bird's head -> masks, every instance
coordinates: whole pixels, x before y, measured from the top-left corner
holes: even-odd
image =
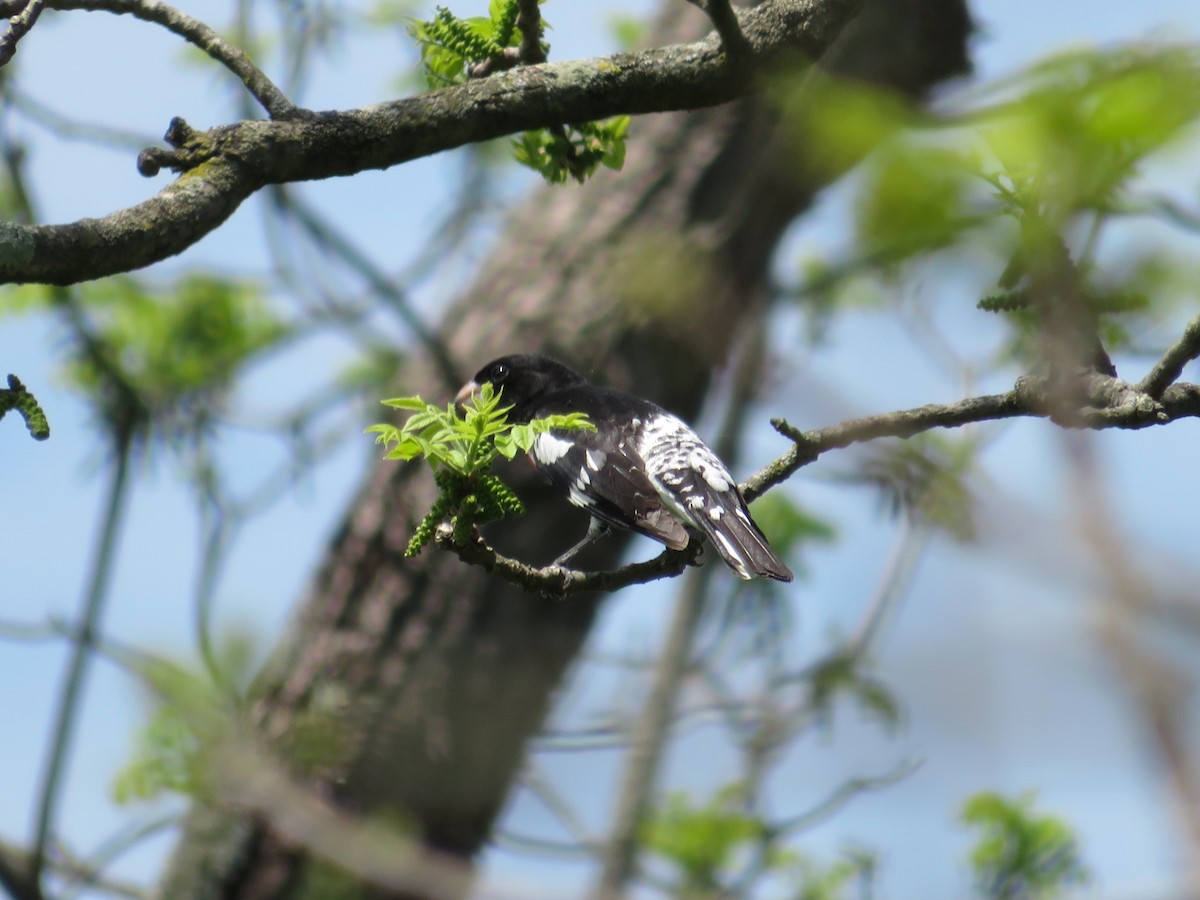
[[[472,379],[460,389],[455,399],[459,405],[465,403],[485,384],[491,384],[496,392],[501,394],[503,405],[514,406],[509,415],[510,421],[521,423],[530,421],[532,411],[539,399],[547,394],[575,385],[585,383],[584,377],[569,367],[551,358],[538,355],[509,355],[492,361],[480,369]]]

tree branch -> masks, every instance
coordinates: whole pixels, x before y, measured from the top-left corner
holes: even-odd
[[[771,421],[777,432],[793,440],[795,446],[739,486],[749,503],[828,451],[885,437],[909,438],[935,428],[953,428],[983,421],[1019,417],[1048,418],[1062,427],[1095,430],[1138,429],[1200,415],[1200,385],[1185,383],[1170,384],[1157,401],[1129,383],[1094,372],[1083,377],[1084,395],[1090,405],[1065,413],[1048,377],[1023,376],[1008,393],[975,397],[948,404],[935,404],[853,419],[822,429],[803,431],[778,418]],[[674,576],[700,561],[695,545],[682,551],[666,550],[653,559],[605,571],[580,571],[558,566],[535,567],[500,554],[476,534],[465,545],[455,545],[450,526],[443,523],[434,535],[437,545],[525,590],[563,596],[588,591],[615,591],[630,585]]]
[[[46,5],[45,0],[29,0],[21,5],[20,13],[10,14],[8,31],[0,39],[0,66],[7,64],[14,56],[17,44],[33,27]]]
[[[1167,350],[1138,386],[1138,389],[1153,398],[1160,398],[1164,391],[1181,376],[1186,364],[1200,356],[1200,316],[1196,316],[1188,323],[1179,339]]]
[[[526,65],[533,65],[546,62],[547,58],[541,44],[542,29],[539,0],[518,0],[518,15],[516,21],[516,26],[521,35],[519,54],[521,62]]]
[[[701,555],[698,548],[678,551],[667,549],[651,560],[631,564],[607,571],[582,571],[554,565],[539,567],[529,565],[503,555],[490,546],[477,533],[464,545],[454,544],[452,528],[444,523],[435,532],[435,541],[438,546],[453,553],[465,562],[483,567],[486,571],[527,591],[563,596],[584,592],[612,592],[628,586],[678,575],[690,564],[698,564]]]
[[[1138,429],[1200,414],[1200,386],[1180,383],[1167,388],[1157,401],[1129,383],[1094,372],[1084,376],[1083,392],[1088,404],[1066,414],[1047,377],[1025,376],[1008,393],[975,397],[948,404],[935,404],[854,419],[815,431],[801,431],[780,418],[771,421],[776,430],[796,443],[791,450],[747,480],[741,487],[748,501],[759,496],[826,452],[883,437],[908,438],[933,428],[954,428],[980,421],[1019,417],[1045,417],[1064,427],[1098,430],[1112,428]]]
[[[297,108],[282,92],[250,59],[243,51],[224,40],[218,33],[207,25],[158,0],[45,0],[46,8],[63,11],[102,11],[117,14],[129,14],[137,18],[159,25],[194,45],[232,72],[273,119],[285,118],[297,114]],[[6,61],[0,56],[0,64]]]
[[[186,174],[143,203],[99,218],[58,225],[0,224],[0,282],[68,284],[141,268],[183,251],[229,218],[242,201],[265,185],[349,175],[371,169],[381,169],[465,145],[563,122],[715,106],[753,92],[758,84],[755,74],[784,56],[818,57],[857,10],[860,0],[769,0],[742,15],[741,24],[749,49],[744,61],[732,64],[715,34],[699,42],[595,59],[524,67],[414,97],[358,109],[281,117],[271,121],[247,120],[197,133],[177,119],[167,136],[174,149],[143,152],[142,170],[152,174],[165,165]],[[147,14],[166,8],[149,0],[58,0],[56,8],[101,8]]]
[[[31,861],[26,851],[0,842],[0,884],[14,900],[45,900],[38,879],[33,876]]]
[[[48,758],[40,786],[34,844],[30,857],[30,879],[39,884],[46,863],[61,794],[65,769],[80,714],[79,709],[102,614],[108,597],[118,538],[128,497],[128,476],[133,452],[130,435],[126,434],[116,438],[112,471],[105,502],[99,540],[91,565],[85,595],[77,620],[79,636],[70,653],[67,670],[58,700]]]
[[[721,39],[722,45],[730,56],[744,54],[748,47],[747,41],[739,26],[738,17],[729,0],[689,0],[708,16]]]

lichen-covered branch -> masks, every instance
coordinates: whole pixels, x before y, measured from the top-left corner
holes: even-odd
[[[1188,323],[1179,339],[1165,351],[1160,359],[1138,386],[1139,390],[1154,398],[1161,397],[1164,391],[1180,377],[1186,364],[1200,356],[1200,316],[1196,316]]]
[[[28,0],[21,5],[20,11],[9,15],[8,29],[0,38],[0,66],[7,64],[15,54],[17,44],[32,28],[36,23],[46,5],[45,0]]]
[[[1082,379],[1087,405],[1064,415],[1060,398],[1054,396],[1049,379],[1031,376],[1020,378],[1012,392],[970,398],[950,404],[934,404],[854,419],[822,429],[803,431],[782,420],[771,421],[776,430],[795,442],[791,450],[751,477],[741,488],[748,500],[760,496],[827,451],[884,437],[907,438],[934,428],[952,428],[983,421],[1017,417],[1045,417],[1064,427],[1098,430],[1112,428],[1135,429],[1164,424],[1180,418],[1200,416],[1200,385],[1180,383],[1169,386],[1158,400],[1122,380],[1093,372]]]
[[[1097,430],[1114,428],[1138,429],[1200,415],[1200,385],[1185,383],[1170,384],[1156,401],[1138,387],[1105,375],[1094,373],[1081,377],[1088,405],[1064,417],[1060,397],[1055,397],[1049,378],[1023,376],[1011,392],[969,398],[950,404],[933,404],[848,420],[827,428],[803,431],[778,418],[771,422],[777,431],[794,442],[792,448],[739,486],[748,501],[757,498],[827,451],[886,437],[908,438],[936,428],[955,428],[979,422],[1017,417],[1046,417],[1063,427]],[[695,550],[665,551],[653,559],[606,571],[580,571],[558,566],[534,567],[500,554],[476,534],[465,544],[455,545],[448,524],[436,533],[436,543],[466,561],[526,590],[564,596],[585,591],[615,591],[633,584],[679,575],[688,565],[700,562]]]
[[[443,524],[435,534],[435,541],[440,547],[456,554],[465,562],[480,566],[500,578],[528,591],[563,596],[583,592],[612,592],[634,584],[644,583],[677,575],[689,565],[699,563],[699,550],[665,550],[653,559],[605,571],[583,571],[555,565],[540,567],[532,566],[499,553],[476,534],[464,544],[454,544],[451,526]]]
[[[749,50],[737,65],[731,63],[715,33],[702,41],[607,57],[523,67],[414,97],[353,110],[289,115],[269,121],[246,120],[198,133],[177,120],[169,133],[173,149],[150,152],[144,172],[167,165],[185,174],[144,203],[99,218],[58,225],[0,224],[0,282],[69,284],[140,268],[183,251],[224,222],[245,199],[265,185],[349,175],[369,169],[381,169],[472,143],[568,121],[591,121],[613,116],[711,107],[750,93],[758,86],[755,73],[785,55],[815,57],[826,48],[858,8],[858,0],[769,0],[739,17]],[[131,12],[162,8],[149,0],[103,0],[103,7]],[[59,0],[54,7],[100,5],[102,0]]]

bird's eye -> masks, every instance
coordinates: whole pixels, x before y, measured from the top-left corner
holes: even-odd
[[[489,375],[489,380],[494,384],[500,384],[506,379],[510,372],[509,365],[502,363],[498,363],[491,368]]]

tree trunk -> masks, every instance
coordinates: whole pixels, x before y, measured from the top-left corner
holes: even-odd
[[[524,747],[545,718],[559,684],[587,637],[603,596],[551,599],[524,593],[432,547],[414,561],[402,558],[406,541],[434,495],[426,467],[386,462],[372,470],[320,564],[293,628],[264,676],[252,720],[266,743],[344,809],[412,825],[426,846],[467,860],[483,846],[523,759]],[[601,171],[587,186],[538,190],[516,212],[472,288],[447,309],[444,337],[464,378],[485,361],[506,352],[543,350],[687,415],[699,408],[712,370],[722,363],[741,321],[764,314],[768,295],[768,265],[780,235],[820,186],[797,178],[797,150],[774,139],[773,116],[763,103],[745,102],[702,112],[635,120],[624,172]],[[166,897],[278,897],[306,895],[306,854],[262,823],[198,801],[188,819],[163,889]],[[883,0],[871,4],[826,56],[837,66],[918,96],[940,79],[965,71],[968,18],[960,0]],[[494,526],[488,537],[502,550],[530,562],[547,562],[583,532],[587,518],[512,468],[528,515]],[[418,352],[397,376],[396,391],[446,397],[450,390]],[[708,25],[689,4],[668,0],[656,31],[677,40]],[[615,536],[588,553],[587,566],[615,565],[624,543]],[[316,733],[335,749],[315,764],[299,762],[300,745]]]

